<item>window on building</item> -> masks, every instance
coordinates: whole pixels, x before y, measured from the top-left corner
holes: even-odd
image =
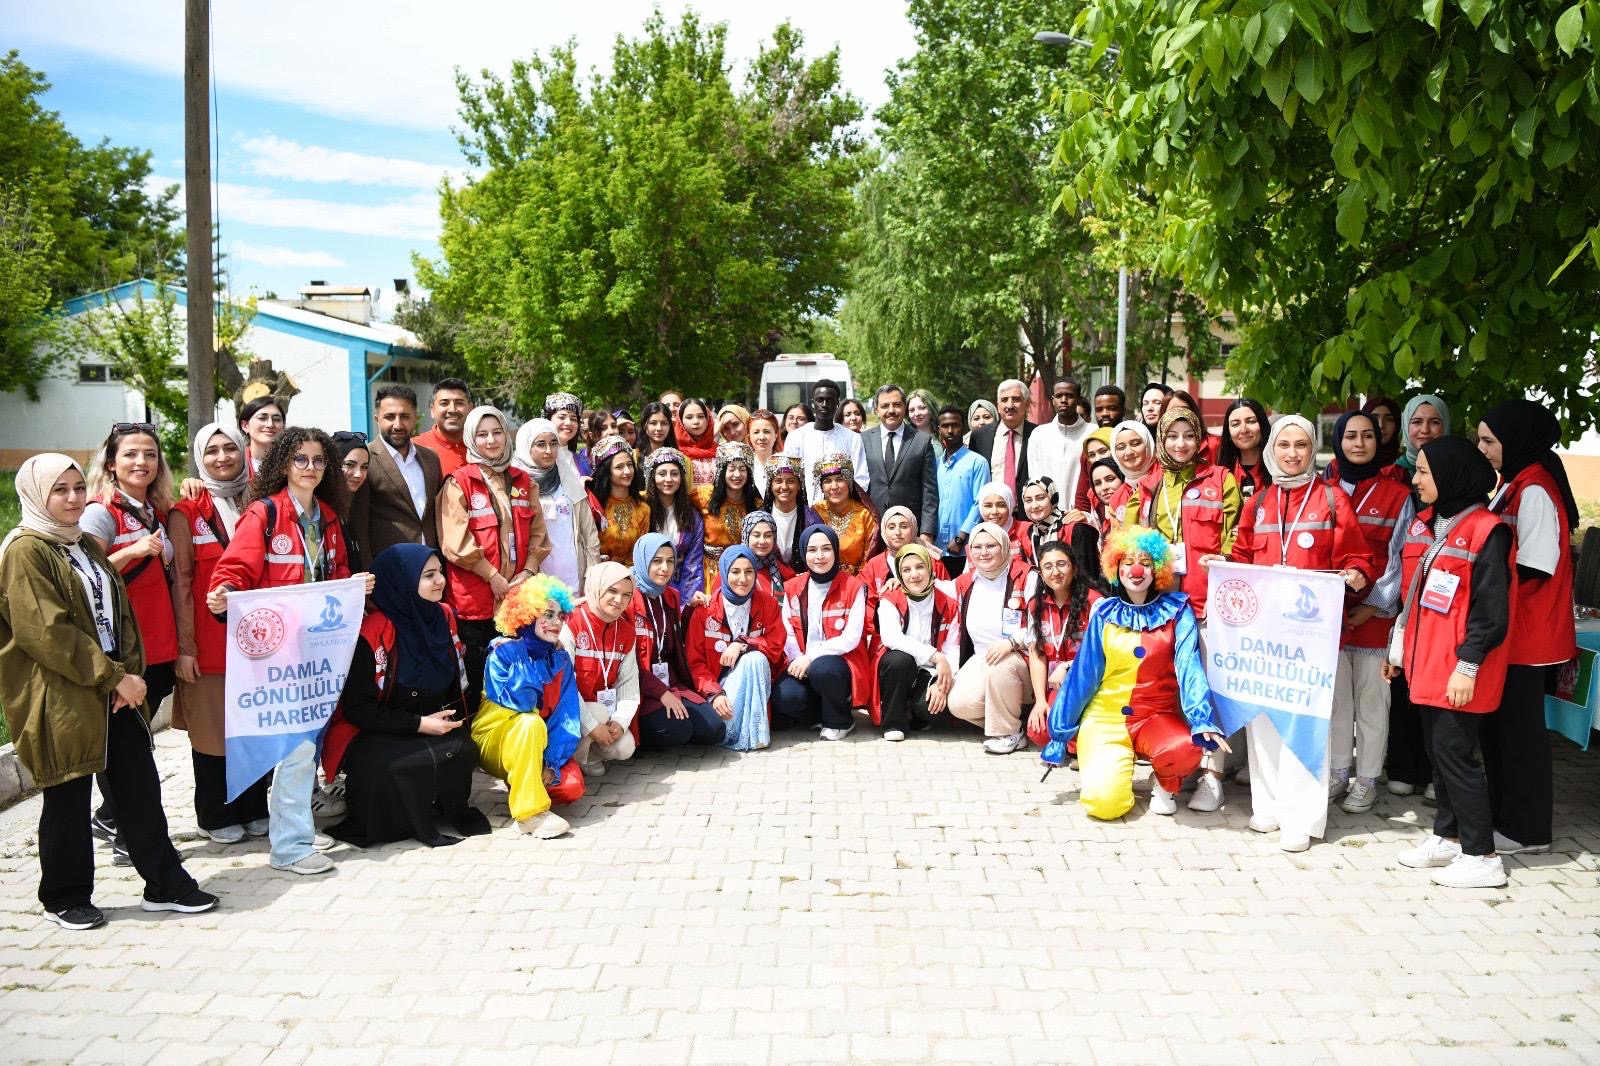
[[[112,367],[103,364],[82,363],[78,364],[78,383],[114,383],[122,380],[122,375]]]

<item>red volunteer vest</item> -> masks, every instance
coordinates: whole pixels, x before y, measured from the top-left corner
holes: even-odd
[[[213,572],[212,587],[225,583],[240,591],[273,588],[306,583],[306,556],[294,502],[286,489],[270,497],[272,513],[269,517],[268,500],[257,500],[247,508],[236,525],[235,534]],[[321,547],[312,580],[334,580],[351,576],[342,523],[327,504],[317,499],[321,521]]]
[[[1407,488],[1381,473],[1358,484],[1350,498],[1360,532],[1365,540],[1374,566],[1374,581],[1386,571],[1392,537],[1405,533],[1396,526],[1409,496]],[[1359,626],[1342,630],[1341,646],[1374,649],[1386,648],[1394,619],[1375,616]],[[1355,602],[1364,600],[1369,591],[1364,589]]]
[[[960,605],[954,597],[936,587],[933,592],[934,601],[933,614],[934,631],[930,643],[937,649],[943,649],[951,633],[959,628]],[[903,631],[909,612],[909,600],[903,589],[897,588],[884,593],[881,601],[891,606],[897,613]],[[880,644],[874,656],[874,670],[886,649]],[[874,721],[877,721],[878,708],[873,707]],[[960,664],[952,663],[952,670]]]
[[[596,701],[601,690],[615,688],[619,681],[624,659],[634,654],[636,637],[634,621],[625,613],[612,623],[604,623],[588,604],[579,604],[566,623],[574,639],[573,661],[576,681],[581,699],[588,702]]]
[[[208,492],[195,500],[179,500],[171,512],[181,516],[189,531],[193,546],[194,565],[191,580],[191,603],[185,606],[191,613],[199,669],[203,674],[218,675],[225,673],[227,626],[209,611],[204,603],[211,587],[213,573],[229,542],[226,529]],[[183,605],[174,605],[174,609],[185,609]]]
[[[1351,500],[1341,487],[1314,479],[1309,485],[1287,490],[1277,484],[1257,495],[1246,514],[1248,526],[1236,540],[1234,559],[1263,566],[1283,565],[1299,569],[1332,570],[1357,569],[1371,582],[1377,571],[1365,539],[1358,527]]]
[[[685,624],[684,634],[689,668],[697,691],[705,698],[713,698],[723,690],[720,684],[723,668],[719,658],[735,639],[727,621],[727,601],[718,593],[709,604],[692,610]],[[786,634],[778,601],[758,583],[749,601],[750,617],[744,640],[755,652],[766,657],[772,671],[781,668]]]
[[[151,665],[173,662],[178,654],[176,626],[169,579],[161,556],[139,558],[121,568],[130,603],[143,640],[146,662]],[[166,519],[166,514],[156,513],[157,526],[149,527],[141,514],[125,505],[120,493],[113,492],[104,502],[117,525],[117,532],[107,547],[108,556],[159,530]]]
[[[498,570],[502,566],[500,530],[504,517],[498,512],[494,496],[477,463],[458,467],[449,477],[461,489],[467,508],[467,525],[474,542],[487,561]],[[469,570],[448,562],[447,601],[462,618],[475,621],[492,618],[495,610],[494,596],[488,583]],[[533,515],[530,478],[526,472],[516,467],[507,469],[512,529],[513,574],[526,563]]]
[[[1075,659],[1085,631],[1083,627],[1094,605],[1101,597],[1097,591],[1089,589],[1079,628],[1068,632],[1068,614],[1070,605],[1058,605],[1053,596],[1043,590],[1040,595],[1039,641],[1036,646],[1046,666],[1046,677],[1060,663],[1070,663]]]
[[[852,603],[862,585],[859,578],[841,569],[833,579],[823,601],[820,624],[821,631],[829,637],[844,630]],[[791,617],[790,629],[802,654],[807,648],[810,572],[804,570],[785,584],[785,595]],[[864,623],[862,640],[844,656],[852,674],[852,705],[856,707],[869,706],[873,688],[866,635],[868,629]]]
[[[680,617],[679,598],[676,588],[666,586],[658,599],[647,598],[636,586],[630,608],[635,634],[635,652],[641,677],[650,673],[660,652],[655,626],[657,622],[667,627],[676,626]],[[685,683],[690,679],[680,676],[679,683]]]
[[[1464,639],[1472,589],[1472,566],[1490,533],[1502,524],[1498,517],[1480,505],[1465,513],[1450,532],[1448,542],[1437,554],[1430,569],[1455,576],[1458,584],[1446,610],[1435,610],[1419,602],[1425,591],[1426,579],[1419,583],[1416,595],[1411,597],[1404,636],[1403,663],[1413,703],[1485,714],[1496,710],[1502,698],[1511,635],[1520,621],[1514,613],[1517,601],[1514,545],[1508,557],[1511,613],[1507,639],[1489,653],[1478,671],[1473,699],[1463,708],[1451,708],[1446,695],[1448,680],[1458,663],[1457,648]],[[1402,595],[1406,594],[1426,552],[1432,544],[1431,509],[1423,511],[1407,530],[1402,548]]]
[[[1221,467],[1202,462],[1196,466],[1195,476],[1183,488],[1177,518],[1181,528],[1181,538],[1186,546],[1187,567],[1181,584],[1198,619],[1204,621],[1208,587],[1208,571],[1199,561],[1202,556],[1222,553],[1223,526],[1225,517],[1224,496],[1228,471]],[[1158,464],[1138,482],[1139,523],[1154,530],[1158,495],[1161,489],[1165,471]]]
[[[1554,505],[1559,525],[1560,552],[1555,575],[1531,580],[1518,578],[1513,613],[1517,625],[1508,632],[1509,662],[1515,665],[1546,665],[1565,662],[1576,657],[1575,623],[1571,608],[1573,600],[1573,567],[1570,547],[1570,530],[1559,489],[1550,475],[1541,465],[1535,464],[1521,470],[1492,502],[1490,508],[1517,534],[1518,512],[1524,489],[1535,485],[1545,491]]]
[[[1013,556],[1010,563],[1004,588],[1005,609],[1020,610],[1025,620],[1031,613],[1033,600],[1025,595],[1028,577],[1033,570],[1027,561]],[[967,617],[972,587],[976,577],[976,571],[970,566],[956,581],[956,593],[961,617]],[[968,660],[975,652],[967,627],[963,626],[961,640],[961,662]]]

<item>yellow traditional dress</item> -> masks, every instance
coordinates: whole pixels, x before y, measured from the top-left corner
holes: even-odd
[[[878,535],[878,522],[871,510],[858,501],[849,498],[839,511],[832,510],[826,500],[821,500],[811,508],[816,522],[829,525],[839,537],[839,561],[841,568],[855,576],[869,557],[882,548],[882,543]]]
[[[704,528],[704,568],[703,587],[709,596],[719,579],[718,560],[723,550],[741,542],[741,533],[746,511],[742,505],[734,501],[728,501],[716,512],[706,511]]]
[[[608,499],[601,510],[598,535],[602,558],[632,567],[633,544],[650,529],[650,506],[641,499],[631,498],[626,500]]]

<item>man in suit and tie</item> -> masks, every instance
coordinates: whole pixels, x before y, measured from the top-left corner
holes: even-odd
[[[992,480],[1003,483],[1010,487],[1020,516],[1021,489],[1029,477],[1027,445],[1036,425],[1026,420],[1027,401],[1025,384],[1021,380],[1011,379],[1001,383],[997,390],[996,404],[1000,415],[1000,421],[980,428],[972,433],[967,445],[972,452],[989,462]]]
[[[896,384],[886,384],[877,389],[875,406],[880,425],[863,431],[862,440],[868,468],[871,498],[881,514],[892,506],[904,506],[917,516],[921,536],[926,545],[933,546],[939,523],[938,485],[932,437],[918,431],[906,421],[907,406],[904,390]]]
[[[378,438],[370,452],[366,514],[352,514],[353,533],[369,561],[395,543],[422,543],[434,548],[438,546],[436,500],[442,480],[440,459],[434,451],[417,445],[411,438],[417,423],[417,399],[413,390],[403,385],[389,383],[378,390],[376,414]]]

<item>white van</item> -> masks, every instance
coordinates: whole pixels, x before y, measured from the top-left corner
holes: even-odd
[[[796,353],[782,355],[762,367],[757,404],[780,415],[794,403],[809,402],[812,383],[825,377],[839,384],[842,399],[855,396],[848,363],[828,353]]]

